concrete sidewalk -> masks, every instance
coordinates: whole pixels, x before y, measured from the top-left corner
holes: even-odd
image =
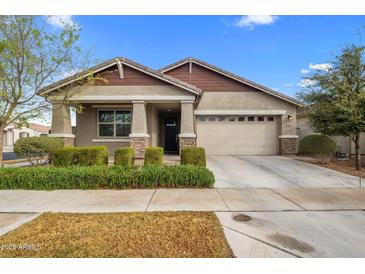
[[[296,188],[283,188],[271,189],[153,189],[131,190],[68,190],[46,191],[6,190],[0,192],[0,235],[6,233],[35,218],[42,212],[65,212],[80,213],[103,212],[159,211],[214,211],[220,222],[225,235],[236,257],[365,257],[365,190],[350,188],[308,188],[304,189]]]
[[[268,189],[155,189],[111,190],[67,190],[45,191],[7,190],[0,191],[0,212],[6,213],[17,212],[25,213],[60,212],[86,213],[91,212],[125,212],[148,211],[209,211],[224,212],[247,211],[294,211],[317,210],[365,210],[365,190],[350,188],[333,188],[327,189],[323,188],[305,189],[290,188],[284,189]]]

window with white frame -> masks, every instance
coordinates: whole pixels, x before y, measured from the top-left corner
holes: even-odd
[[[26,138],[30,136],[28,132],[20,132],[19,134],[19,138]]]
[[[132,116],[131,111],[127,110],[98,110],[98,137],[106,137],[110,138],[117,137],[128,137],[131,132]]]

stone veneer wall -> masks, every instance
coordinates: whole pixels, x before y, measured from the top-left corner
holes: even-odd
[[[145,156],[145,151],[146,149],[149,145],[149,138],[147,137],[131,137],[130,140],[130,146],[135,149],[135,158],[138,159],[143,159]]]
[[[195,147],[196,145],[196,138],[194,137],[180,137],[179,140],[179,145],[180,149],[186,147]]]
[[[279,141],[279,145],[280,153],[281,155],[296,154],[297,152],[297,138],[280,138]]]
[[[69,137],[64,137],[62,138],[64,142],[64,146],[67,147],[73,147],[75,144],[75,138]]]

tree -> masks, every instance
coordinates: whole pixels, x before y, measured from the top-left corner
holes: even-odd
[[[308,107],[305,113],[311,127],[317,132],[332,136],[350,136],[355,145],[356,159],[356,169],[361,170],[360,141],[360,133],[365,131],[365,76],[364,47],[352,45],[342,49],[340,55],[336,56],[326,70],[318,70],[310,76],[306,78],[308,85],[307,89],[300,93],[299,96]]]
[[[29,119],[40,118],[50,109],[50,103],[37,95],[39,90],[43,87],[55,81],[65,77],[73,72],[76,78],[77,70],[82,70],[84,65],[88,65],[87,55],[82,55],[77,44],[80,29],[75,24],[65,24],[61,30],[57,29],[47,28],[46,17],[34,16],[0,16],[0,165],[2,164],[3,134],[5,127],[12,123],[18,126],[26,124]],[[64,102],[67,103],[66,95]]]

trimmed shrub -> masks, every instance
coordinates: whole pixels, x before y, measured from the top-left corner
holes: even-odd
[[[108,156],[109,154],[107,148],[104,146],[91,146],[87,147],[81,147],[79,148],[78,159],[78,165],[82,166],[99,165],[108,164]]]
[[[54,154],[54,165],[57,167],[77,165],[81,166],[100,165],[108,164],[108,151],[106,147],[102,146],[90,146],[88,147],[68,147],[57,149]]]
[[[187,147],[181,149],[181,164],[184,165],[189,165],[206,166],[206,158],[205,149],[201,147]]]
[[[54,155],[53,165],[57,167],[63,167],[67,166],[76,165],[78,164],[79,152],[80,148],[76,147],[66,147],[55,150]]]
[[[162,165],[163,163],[163,154],[164,152],[162,147],[147,147],[145,153],[144,165]]]
[[[36,164],[43,164],[52,163],[53,155],[56,150],[63,147],[64,143],[62,139],[52,137],[43,136],[39,137],[27,137],[18,139],[14,145],[14,151],[18,156],[25,157],[31,162],[34,163],[30,160],[35,160]]]
[[[212,172],[204,167],[187,165],[173,166],[152,166],[130,168],[122,166],[100,166],[80,166],[58,167],[38,167],[24,168],[20,167],[6,168],[0,168],[0,189],[18,189],[41,190],[70,189],[116,189],[139,188],[156,188],[160,187],[185,188],[213,187],[214,181],[214,176]]]
[[[329,137],[325,135],[315,134],[310,135],[306,136],[300,140],[299,145],[299,154],[306,155],[311,155],[315,157],[321,162],[328,162],[335,153],[337,147],[335,141]]]
[[[117,148],[114,153],[114,164],[117,165],[123,166],[132,167],[134,163],[135,153],[135,152],[134,148],[128,147],[120,147],[122,148]]]

